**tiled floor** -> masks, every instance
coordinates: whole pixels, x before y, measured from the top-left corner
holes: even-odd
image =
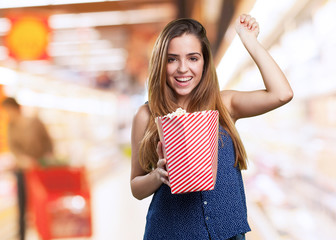
[[[147,209],[150,201],[150,198],[140,201],[134,198],[131,193],[129,185],[130,173],[130,163],[126,160],[112,170],[111,174],[106,175],[106,176],[98,181],[93,187],[92,202],[93,200],[93,223],[94,233],[93,240],[100,240],[117,239],[120,240],[131,240],[142,239]]]

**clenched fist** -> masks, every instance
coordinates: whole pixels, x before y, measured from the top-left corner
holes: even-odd
[[[239,16],[235,23],[236,32],[242,40],[246,38],[247,37],[253,37],[257,38],[257,37],[259,33],[259,25],[255,18],[251,17],[252,16],[245,14],[243,14]]]

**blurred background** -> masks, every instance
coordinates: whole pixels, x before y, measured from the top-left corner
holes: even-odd
[[[248,240],[303,240],[336,239],[336,71],[334,60],[336,53],[336,0],[133,0],[127,1],[95,0],[4,0],[0,2],[0,101],[9,96],[17,99],[25,116],[38,116],[45,125],[54,143],[54,153],[58,165],[81,171],[81,178],[74,174],[75,178],[86,179],[75,195],[68,194],[50,198],[48,187],[44,196],[35,191],[34,199],[43,205],[39,205],[42,212],[32,211],[28,216],[26,239],[33,240],[42,239],[43,231],[49,231],[49,235],[61,237],[65,231],[72,240],[81,237],[97,240],[131,240],[142,239],[145,223],[145,218],[150,198],[140,201],[133,198],[129,188],[130,165],[130,131],[132,118],[137,108],[146,101],[146,83],[148,62],[154,42],[159,33],[168,22],[178,17],[189,17],[197,19],[206,27],[214,56],[221,88],[243,90],[251,90],[263,87],[260,75],[235,33],[233,22],[242,13],[250,13],[258,20],[261,30],[259,38],[284,71],[294,91],[294,99],[288,104],[272,112],[253,118],[239,120],[237,126],[249,155],[249,170],[243,171],[248,204],[248,213],[252,232],[247,234]],[[14,157],[9,150],[7,138],[8,117],[0,106],[0,240],[18,240],[16,181],[13,173]],[[27,184],[38,184],[38,173],[34,172]],[[81,236],[78,229],[83,227],[91,229]],[[42,216],[49,221],[39,222],[36,216]],[[66,175],[57,175],[54,180],[61,179]],[[67,209],[68,213],[57,209]]]

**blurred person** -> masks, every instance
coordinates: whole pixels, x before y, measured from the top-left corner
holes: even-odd
[[[113,85],[114,82],[112,78],[109,74],[109,73],[105,71],[106,72],[102,72],[96,77],[95,82],[96,86],[99,88],[104,89],[108,89],[112,87],[113,87],[114,83]]]
[[[8,138],[9,148],[15,158],[15,175],[17,179],[17,187],[19,214],[19,228],[20,240],[25,239],[25,233],[26,223],[25,219],[26,207],[26,191],[24,171],[32,168],[38,166],[43,159],[47,158],[51,158],[53,151],[53,146],[52,141],[43,123],[36,117],[31,118],[24,116],[21,111],[21,107],[14,98],[10,98],[3,99],[2,105],[8,116]]]
[[[235,21],[235,29],[242,42],[259,69],[264,83],[265,89],[244,92],[232,90],[226,90],[220,91],[209,42],[204,27],[198,22],[192,19],[180,19],[170,22],[160,34],[155,44],[150,61],[148,85],[148,102],[140,107],[134,117],[132,127],[132,160],[130,184],[133,196],[138,199],[143,199],[154,194],[147,215],[144,239],[167,239],[200,240],[209,239],[213,240],[224,239],[238,240],[245,239],[245,235],[250,229],[247,219],[247,212],[244,188],[241,171],[247,168],[247,155],[234,123],[239,119],[260,115],[277,108],[289,102],[293,96],[292,90],[285,76],[277,64],[257,39],[259,32],[259,26],[255,19],[249,15],[243,14]],[[209,110],[217,110],[219,114],[218,169],[215,189],[210,191],[196,192],[180,194],[171,194],[166,166],[166,160],[163,156],[162,147],[155,122],[155,117],[162,116],[175,111],[179,106],[190,112]]]

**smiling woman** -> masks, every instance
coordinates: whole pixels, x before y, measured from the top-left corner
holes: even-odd
[[[140,107],[133,120],[132,131],[132,154],[131,187],[133,196],[138,199],[142,199],[154,194],[147,216],[147,222],[144,236],[145,240],[153,239],[216,240],[243,240],[250,229],[247,219],[247,212],[243,181],[241,171],[247,168],[246,155],[244,147],[234,124],[237,119],[261,114],[276,108],[290,101],[292,97],[292,91],[285,76],[269,54],[257,41],[259,26],[255,19],[248,15],[243,14],[236,20],[236,30],[245,47],[250,54],[260,70],[265,85],[265,89],[247,92],[227,90],[220,91],[209,43],[204,27],[198,22],[192,19],[178,19],[169,23],[162,31],[155,44],[150,63],[148,83],[148,103]],[[214,190],[177,194],[171,194],[169,178],[166,166],[167,161],[163,155],[163,145],[159,140],[158,131],[154,121],[156,117],[163,116],[175,111],[180,106],[188,112],[194,112],[206,110],[215,110],[219,112],[218,143],[218,168],[216,184]],[[187,147],[181,147],[182,143],[177,150],[190,153],[194,150]],[[187,161],[198,162],[204,161],[202,157],[194,157]],[[186,178],[192,179],[197,178],[197,174],[192,174]],[[187,168],[188,163],[182,162],[183,168]],[[176,131],[177,126],[171,131]]]
[[[198,39],[194,35],[190,34],[185,34],[180,37],[177,37],[171,40],[168,49],[167,79],[167,83],[170,87],[178,96],[178,103],[182,108],[187,109],[189,97],[191,92],[199,83],[201,81],[204,64],[201,45]]]
[[[223,105],[220,93],[209,42],[206,36],[206,31],[200,23],[191,19],[179,19],[168,24],[159,37],[154,47],[150,63],[149,90],[149,102],[141,107],[134,118],[132,130],[132,161],[131,186],[133,195],[138,199],[142,199],[154,194],[148,213],[144,239],[210,239],[229,239],[244,239],[244,233],[250,230],[247,222],[245,201],[240,169],[246,168],[245,159],[245,151],[229,113]],[[218,110],[219,116],[221,142],[227,146],[218,149],[218,167],[222,169],[217,173],[216,190],[173,195],[170,192],[166,161],[162,155],[162,150],[154,120],[155,116],[162,116],[174,111],[179,107],[183,107],[189,112],[205,110]],[[227,159],[223,159],[226,154]]]

